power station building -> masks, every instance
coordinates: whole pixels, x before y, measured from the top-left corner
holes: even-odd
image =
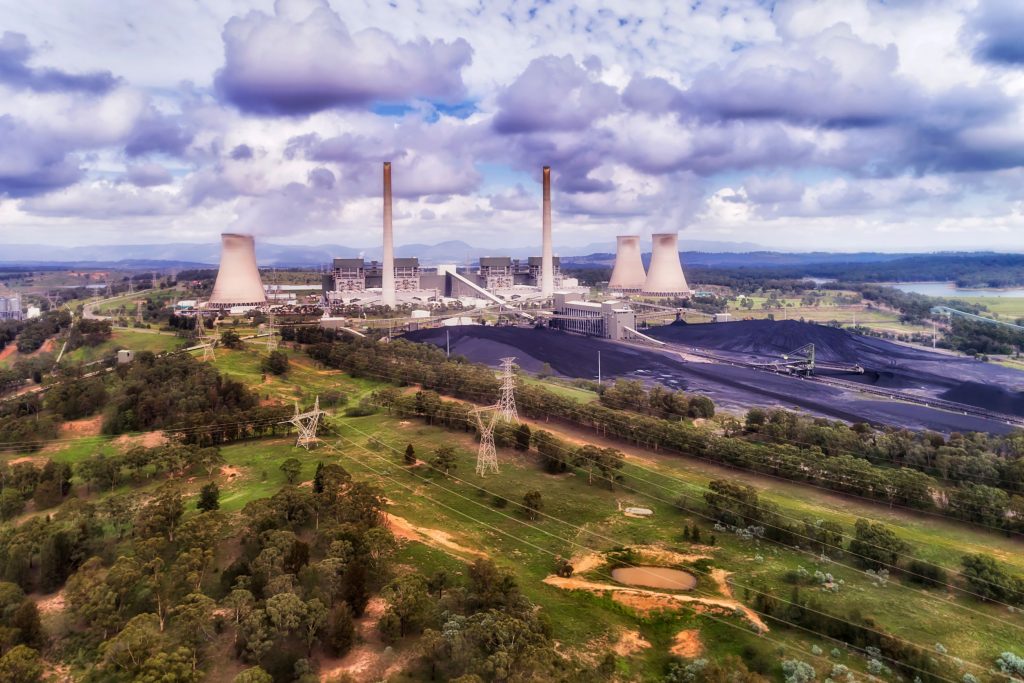
[[[11,295],[0,295],[0,320],[22,320],[24,317],[22,306],[22,301],[20,293],[15,293]]]
[[[564,293],[557,292],[553,295],[554,311],[551,319],[550,326],[564,331],[616,340],[624,339],[635,327],[635,313],[628,305],[621,301],[592,302],[573,298]]]
[[[422,268],[417,258],[395,258],[394,251],[391,164],[387,161],[383,167],[383,257],[381,262],[352,258],[334,258],[330,272],[323,280],[324,297],[330,307],[351,303],[362,305],[374,303],[391,306],[401,302],[424,301],[434,298],[457,298],[468,297],[501,300],[550,296],[555,289],[577,290],[578,282],[561,276],[559,259],[552,254],[551,227],[551,167],[542,167],[542,255],[521,261],[505,256],[482,256],[475,268],[446,265],[431,269]]]
[[[267,302],[266,295],[257,265],[254,239],[252,235],[225,233],[222,236],[222,247],[219,267],[214,287],[206,307],[216,309],[250,309],[264,306]]]

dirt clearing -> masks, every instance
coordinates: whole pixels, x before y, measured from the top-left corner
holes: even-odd
[[[454,540],[449,533],[439,530],[416,526],[404,519],[391,514],[385,513],[389,525],[391,530],[397,538],[401,538],[406,540],[417,541],[436,548],[463,556],[481,557],[486,558],[487,554],[483,552],[463,545]]]
[[[704,648],[700,637],[700,633],[699,629],[690,629],[681,631],[675,636],[673,646],[669,649],[672,654],[688,659],[696,658],[702,653]]]

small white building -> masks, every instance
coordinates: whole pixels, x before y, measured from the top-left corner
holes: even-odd
[[[122,349],[117,351],[117,364],[120,365],[129,363],[133,361],[135,356],[135,351],[126,349]]]
[[[10,295],[0,295],[0,320],[23,320],[22,302],[20,293],[16,292]]]

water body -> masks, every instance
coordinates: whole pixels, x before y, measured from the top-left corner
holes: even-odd
[[[964,297],[1019,298],[1024,297],[1024,289],[960,289],[952,282],[912,282],[908,283],[884,283],[901,291],[931,296],[949,298]]]
[[[692,590],[696,585],[697,581],[695,576],[687,572],[681,570],[662,567],[642,566],[638,567],[622,567],[612,570],[612,578],[622,584],[652,588],[680,590]]]

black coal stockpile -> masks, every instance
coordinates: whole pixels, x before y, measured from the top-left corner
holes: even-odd
[[[945,400],[977,406],[1004,414],[1024,416],[1024,392],[1011,392],[1001,387],[973,382],[964,382],[940,395]]]
[[[553,330],[471,325],[413,331],[404,336],[411,341],[429,343],[444,348],[446,344],[446,332],[450,341],[451,354],[464,356],[474,362],[497,365],[501,357],[515,356],[517,365],[530,372],[538,372],[546,362],[557,374],[577,378],[596,378],[598,371],[598,354],[600,350],[602,375],[606,377],[622,377],[634,375],[680,389],[685,387],[685,382],[678,376],[685,364],[660,353],[627,347],[597,338],[572,335]]]
[[[887,367],[897,360],[932,360],[937,356],[926,351],[919,351],[880,340],[853,334],[841,329],[795,321],[750,320],[724,323],[690,324],[680,322],[650,329],[646,334],[661,340],[696,347],[763,356],[781,356],[810,343],[814,344],[817,359],[828,362],[865,365],[875,367]]]

